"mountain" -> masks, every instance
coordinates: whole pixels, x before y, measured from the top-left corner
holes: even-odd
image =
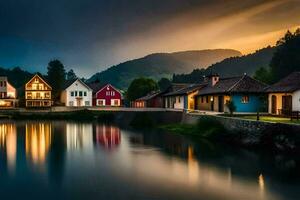
[[[125,62],[111,67],[104,71],[97,73],[90,78],[88,82],[99,80],[101,82],[105,83],[109,82],[119,88],[123,89],[127,88],[132,80],[139,77],[149,77],[157,80],[163,77],[171,77],[175,73],[190,73],[193,69],[198,68],[205,68],[209,66],[214,63],[218,62],[226,58],[240,56],[242,55],[239,51],[228,49],[216,49],[214,50],[207,50],[189,51],[170,53],[161,53],[151,54],[142,58],[137,59]]]
[[[201,82],[204,76],[213,73],[218,73],[222,77],[238,76],[242,75],[246,73],[251,76],[254,75],[255,71],[261,67],[268,68],[269,65],[275,51],[276,51],[276,47],[267,47],[262,49],[258,50],[254,53],[238,57],[227,58],[220,62],[213,64],[206,69],[195,69],[192,73],[188,74],[175,74],[173,77],[173,82],[180,83],[190,83]]]

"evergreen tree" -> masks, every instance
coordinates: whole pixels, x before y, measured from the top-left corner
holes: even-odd
[[[159,87],[160,91],[164,92],[165,91],[171,86],[171,81],[169,79],[165,78],[161,78],[158,82]]]
[[[300,71],[300,29],[298,29],[295,33],[291,33],[290,31],[287,32],[284,37],[280,39],[277,43],[277,48],[276,52],[275,52],[270,64],[272,76],[273,76],[273,81],[275,82],[295,71]]]
[[[272,83],[272,76],[270,71],[263,67],[262,67],[258,69],[255,73],[254,77],[255,79],[265,83],[270,84]]]
[[[73,70],[74,69],[70,69],[67,73],[66,77],[67,75],[66,79],[69,80],[73,80],[77,78],[77,77],[75,73]]]
[[[47,69],[48,70],[47,75],[48,82],[51,86],[52,88],[52,92],[53,98],[55,101],[59,100],[60,94],[63,88],[64,83],[66,79],[65,80],[66,75],[64,65],[58,60],[53,60],[49,62]]]

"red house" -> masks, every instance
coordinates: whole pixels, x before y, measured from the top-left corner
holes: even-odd
[[[96,106],[121,106],[122,98],[121,92],[114,87],[110,84],[101,85],[98,83],[93,83],[88,85],[93,89],[93,105]]]

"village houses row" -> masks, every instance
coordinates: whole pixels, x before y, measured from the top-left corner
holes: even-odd
[[[154,91],[143,97],[131,102],[132,107],[141,108],[151,107],[160,108],[165,108],[186,111],[195,111],[193,110],[216,112],[229,112],[227,105],[228,101],[232,101],[236,107],[235,112],[240,113],[252,113],[261,111],[264,107],[271,114],[279,115],[294,111],[300,111],[300,72],[295,72],[271,86],[254,79],[247,75],[237,77],[221,78],[216,74],[205,77],[203,82],[199,84],[172,84],[166,91]],[[72,107],[84,107],[97,106],[102,107],[111,106],[122,107],[122,95],[120,91],[110,84],[86,83],[80,79],[66,81],[64,85],[60,100],[65,106]],[[25,103],[26,107],[49,107],[53,105],[52,95],[51,94],[52,88],[42,77],[36,74],[25,84]],[[8,82],[7,77],[0,77],[0,107],[14,107],[18,101],[16,89]]]
[[[232,101],[236,108],[235,113],[246,113],[267,112],[274,115],[288,115],[294,111],[300,111],[300,72],[293,72],[293,73],[274,84],[270,86],[251,77],[245,74],[241,76],[235,77],[220,78],[216,73],[205,77],[203,82],[199,84],[173,84],[165,91],[152,92],[146,96],[139,98],[133,103],[134,107],[163,107],[171,109],[190,111],[202,111],[223,113],[224,112],[230,112],[227,106],[229,101]]]
[[[60,102],[69,107],[77,106],[75,107],[92,106],[121,106],[122,101],[122,97],[121,92],[109,84],[105,84],[95,83],[87,84],[79,78],[74,80],[70,80],[65,82],[61,96]],[[25,107],[32,108],[51,107],[53,104],[52,91],[52,87],[40,76],[36,74],[26,83],[25,88]],[[8,82],[7,77],[0,77],[0,107],[15,107],[18,101],[16,89]]]

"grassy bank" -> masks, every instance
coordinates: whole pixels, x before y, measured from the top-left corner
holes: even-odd
[[[171,132],[184,135],[189,135],[198,136],[203,138],[216,140],[223,139],[227,139],[231,138],[231,134],[230,131],[226,130],[224,126],[218,121],[212,118],[208,118],[204,117],[198,120],[196,124],[193,125],[189,124],[174,124],[160,125],[159,128],[165,130],[169,132]]]

